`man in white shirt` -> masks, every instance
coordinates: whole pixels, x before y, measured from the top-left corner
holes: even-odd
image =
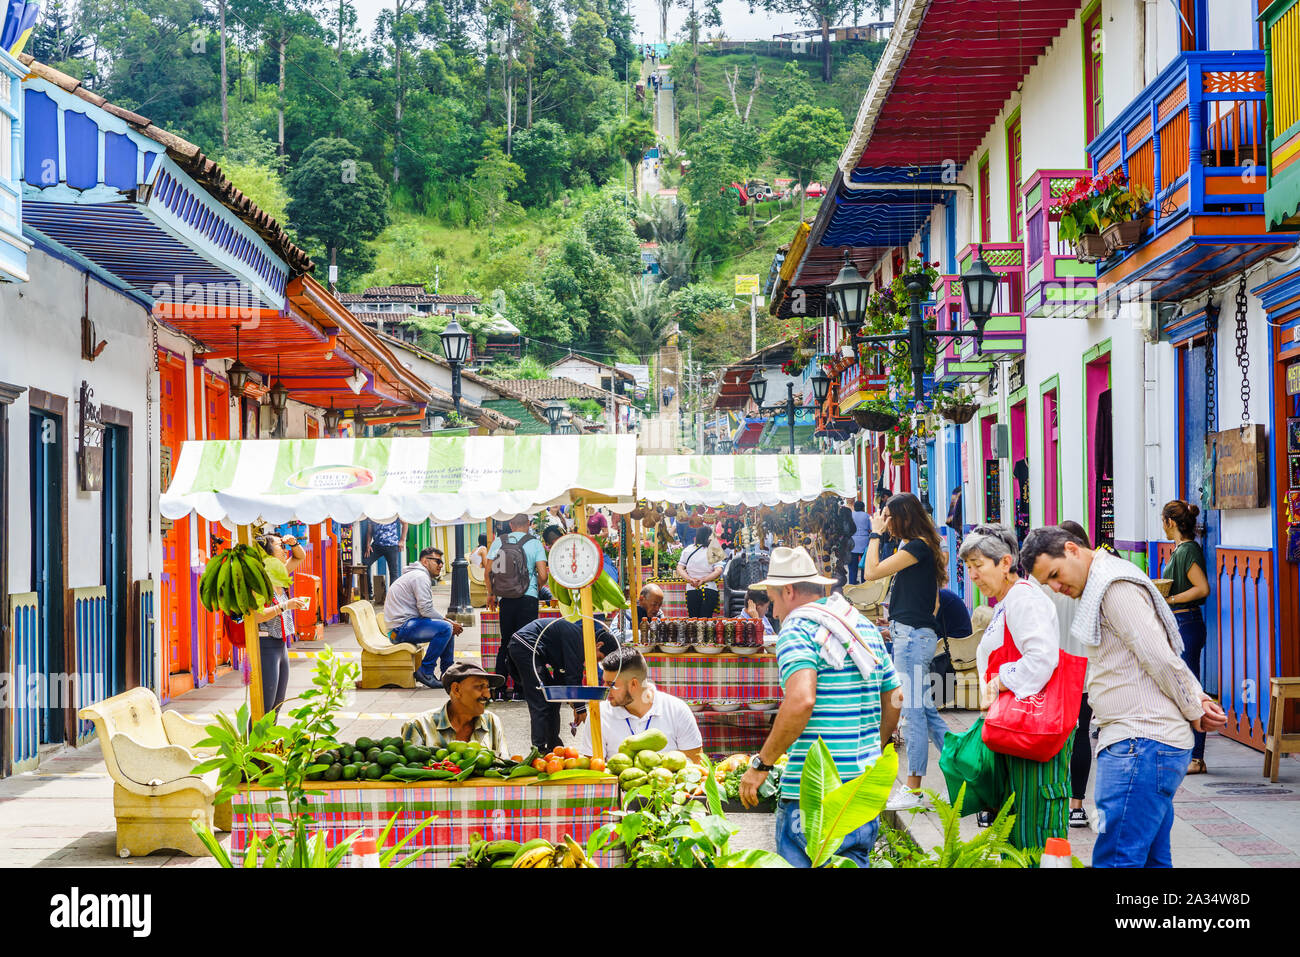
[[[653,728],[663,732],[667,739],[666,751],[683,751],[692,762],[699,762],[702,750],[702,738],[694,716],[684,701],[656,688],[648,679],[648,669],[644,658],[637,649],[623,645],[601,661],[603,680],[609,690],[607,700],[600,704],[602,742],[605,760],[618,752],[619,745],[627,738]],[[585,755],[591,751],[590,724],[585,720],[578,730],[577,749]]]

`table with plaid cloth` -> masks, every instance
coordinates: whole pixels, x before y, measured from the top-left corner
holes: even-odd
[[[501,643],[500,616],[499,612],[483,610],[480,613],[480,655],[482,667],[490,671],[494,670]],[[538,617],[544,619],[562,617],[558,608],[540,607]]]
[[[507,839],[522,843],[540,837],[560,845],[566,833],[585,848],[590,834],[613,819],[609,812],[620,808],[618,784],[612,777],[606,781],[559,782],[531,785],[507,784],[479,779],[468,782],[425,782],[403,785],[375,782],[334,782],[311,788],[311,834],[324,833],[331,847],[359,828],[377,837],[395,812],[399,812],[386,846],[394,846],[433,815],[435,822],[419,832],[399,855],[421,848],[430,848],[411,866],[444,867],[469,850],[471,833],[478,833],[488,840]],[[272,809],[265,803],[272,790],[250,787],[232,797],[233,820],[230,847],[233,861],[242,861],[254,830],[266,834]],[[599,853],[595,861],[601,866],[620,866],[623,858],[621,849]],[[276,807],[276,814],[284,815],[283,800]],[[352,855],[347,855],[341,865],[348,866]]]
[[[737,752],[751,754],[760,749],[771,729],[777,710],[759,712],[743,709],[735,712],[720,712],[705,710],[694,715],[702,737],[702,750],[715,761]]]
[[[644,584],[655,584],[663,591],[664,599],[659,616],[665,618],[686,618],[687,610],[685,595],[687,588],[687,582],[683,579],[675,578],[651,578]]]
[[[690,702],[779,700],[781,696],[776,657],[773,653],[742,656],[731,653],[707,654],[691,653],[675,654],[651,653],[645,655],[650,675],[655,684],[674,696]]]

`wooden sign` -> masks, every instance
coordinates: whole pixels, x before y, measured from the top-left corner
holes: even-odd
[[[1287,395],[1292,396],[1300,394],[1300,362],[1292,362],[1286,367],[1285,372],[1286,391]]]
[[[1267,507],[1268,482],[1267,469],[1267,440],[1264,424],[1252,424],[1215,433],[1209,440],[1213,445],[1214,463],[1214,493],[1211,507],[1218,509],[1237,509]]]
[[[172,476],[172,449],[168,446],[163,445],[159,447],[160,481],[160,493],[165,493],[169,487]],[[168,532],[174,524],[172,520],[160,516],[160,532],[164,534]]]

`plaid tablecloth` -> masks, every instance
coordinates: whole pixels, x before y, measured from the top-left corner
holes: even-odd
[[[499,612],[492,612],[485,610],[480,610],[480,651],[481,663],[484,668],[490,671],[494,670],[497,656],[501,643],[500,617]],[[561,617],[560,610],[542,607],[539,612],[539,618],[556,618]]]
[[[687,616],[687,610],[685,596],[687,584],[685,579],[675,578],[650,578],[645,584],[657,584],[664,593],[664,600],[660,614],[664,618],[683,618]]]
[[[740,656],[728,653],[709,655],[694,653],[679,654],[649,653],[646,657],[651,677],[657,685],[676,697],[695,702],[775,700],[781,698],[775,654]]]
[[[743,709],[735,712],[723,713],[707,711],[696,713],[695,717],[701,734],[703,751],[716,761],[736,752],[751,754],[757,751],[762,745],[770,731],[776,711],[758,712]]]
[[[585,848],[588,837],[600,826],[613,820],[607,813],[620,807],[617,782],[579,782],[533,785],[428,784],[401,786],[354,785],[312,791],[311,807],[315,822],[308,827],[312,833],[323,832],[331,846],[361,827],[377,837],[395,811],[400,813],[388,840],[391,847],[433,815],[437,820],[414,838],[398,856],[422,847],[432,848],[411,866],[445,867],[468,850],[471,833],[476,832],[488,840],[509,839],[524,843],[539,836],[559,845],[566,833]],[[265,833],[270,814],[266,801],[269,791],[251,789],[232,798],[233,821],[230,848],[234,861],[242,861],[254,829]],[[618,866],[622,860],[622,851],[601,853],[596,860],[600,866]]]

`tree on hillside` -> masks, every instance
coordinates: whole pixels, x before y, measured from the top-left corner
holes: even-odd
[[[869,86],[874,72],[874,64],[869,57],[861,53],[853,53],[841,62],[832,86],[832,91],[837,103],[844,115],[847,123],[851,124],[855,121],[865,93]]]
[[[785,63],[780,73],[769,78],[769,84],[773,89],[775,102],[787,110],[797,105],[814,103],[815,97],[809,75],[797,62],[792,60]]]
[[[502,314],[528,337],[552,342],[569,343],[575,331],[568,319],[566,308],[557,301],[550,288],[546,284],[527,281],[518,285],[507,294],[507,307]]]
[[[526,176],[518,191],[521,201],[528,206],[548,204],[558,198],[562,190],[563,174],[568,165],[569,153],[563,130],[556,122],[540,118],[531,128],[521,130],[515,134],[512,159],[523,171]]]
[[[489,236],[493,233],[496,224],[511,205],[507,195],[524,180],[524,172],[501,148],[502,130],[496,128],[487,138],[484,144],[485,151],[479,161],[471,179],[471,187],[488,226]]]
[[[376,238],[388,223],[388,191],[370,164],[361,160],[361,150],[344,138],[322,138],[311,144],[287,177],[286,185],[291,198],[286,211],[292,225],[300,237],[317,244],[328,252],[330,264],[339,264],[343,271],[365,272],[372,264],[375,256],[366,243]]]
[[[669,314],[661,285],[652,282],[644,283],[638,280],[631,280],[618,294],[618,323],[612,338],[617,345],[628,350],[641,360],[656,355],[663,344],[673,332],[675,323]]]
[[[634,171],[646,152],[656,143],[657,138],[654,130],[648,121],[639,117],[629,117],[614,133],[614,145],[621,155],[626,159]]]
[[[582,229],[596,254],[606,259],[624,275],[639,267],[640,253],[639,243],[626,207],[621,201],[606,193],[593,206],[583,213],[581,220]]]
[[[725,115],[707,120],[689,142],[691,165],[684,181],[689,199],[690,224],[689,234],[697,256],[708,262],[733,253],[739,245],[744,225],[737,213],[737,200],[728,185],[744,178],[744,171],[752,166],[755,153],[752,128],[746,127],[734,116]]]
[[[732,295],[725,290],[703,283],[693,283],[674,292],[670,298],[668,307],[671,316],[684,330],[694,333],[699,331],[701,318],[704,314],[717,310],[732,309]]]
[[[846,15],[853,7],[853,0],[758,0],[758,5],[771,13],[788,14],[798,16],[821,31],[822,57],[823,61],[822,82],[829,84],[832,78],[832,66],[830,40],[830,29],[843,21]]]
[[[837,110],[804,104],[790,109],[777,119],[763,136],[763,147],[770,155],[795,176],[801,186],[806,186],[819,168],[836,159],[843,150],[847,137],[843,115]],[[805,188],[800,190],[800,217],[804,212]]]
[[[742,114],[738,105],[737,94],[737,86],[739,82],[740,66],[738,63],[734,69],[734,74],[729,74],[724,68],[723,75],[730,93],[732,106],[736,116],[743,122],[747,124],[755,97],[760,87],[762,79],[761,67],[755,65],[752,81],[752,86],[750,90],[746,108]]]

